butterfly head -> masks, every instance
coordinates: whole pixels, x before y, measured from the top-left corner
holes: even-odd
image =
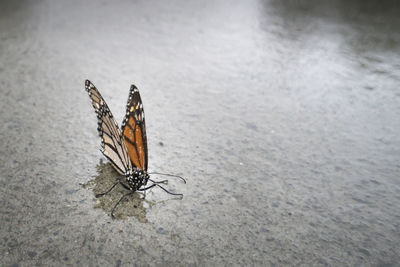
[[[141,187],[147,184],[149,177],[148,173],[138,168],[136,168],[134,169],[129,171],[125,174],[126,178],[127,181],[132,190],[137,190]]]

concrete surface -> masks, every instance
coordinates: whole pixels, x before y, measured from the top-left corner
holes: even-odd
[[[400,261],[400,70],[400,9],[394,1],[126,1],[1,1],[0,6],[0,150],[0,201],[1,207],[0,266],[68,265],[97,266],[167,265],[172,266],[251,266],[280,265],[383,266],[398,265]],[[187,185],[172,179],[167,186],[170,190],[184,193],[184,200],[173,200],[159,188],[148,192],[144,201],[136,194],[122,205],[114,222],[109,216],[110,206],[124,190],[120,189],[102,200],[94,198],[94,192],[117,177],[99,151],[100,141],[96,132],[96,118],[84,88],[86,77],[99,88],[119,123],[122,119],[130,84],[135,83],[142,94],[148,130],[150,170],[180,174],[188,178]]]

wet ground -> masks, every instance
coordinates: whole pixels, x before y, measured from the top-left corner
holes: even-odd
[[[374,265],[391,266],[400,263],[400,16],[400,9],[394,1],[259,1],[119,1],[2,1],[0,5],[0,221],[0,266],[65,265],[105,266],[160,265],[182,266],[265,265]],[[119,207],[114,221],[109,215],[112,205],[125,191],[121,188],[99,200],[93,195],[119,177],[101,155],[95,114],[83,86],[87,77],[99,88],[116,118],[121,123],[130,84],[135,83],[140,90],[145,107],[149,147],[149,170],[187,176],[187,185],[171,178],[166,188],[184,194],[183,200],[175,200],[157,187],[144,196],[136,193]]]

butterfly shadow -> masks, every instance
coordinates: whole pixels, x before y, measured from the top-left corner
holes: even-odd
[[[136,192],[124,198],[114,213],[114,217],[118,219],[126,219],[129,217],[134,216],[139,222],[143,223],[147,222],[146,214],[149,209],[157,203],[145,199],[142,193]],[[86,188],[91,188],[95,195],[107,191],[115,182],[119,178],[123,177],[117,173],[109,162],[105,163],[101,158],[99,164],[96,166],[98,174],[94,179],[83,185]],[[127,189],[123,188],[121,185],[117,185],[113,190],[102,197],[96,198],[97,202],[94,208],[102,208],[107,214],[111,214],[112,209],[120,198],[127,193]]]

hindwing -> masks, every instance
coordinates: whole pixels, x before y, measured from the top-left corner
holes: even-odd
[[[143,106],[139,92],[135,85],[132,85],[130,89],[127,105],[125,117],[122,124],[122,133],[123,139],[127,148],[129,155],[133,165],[142,170],[147,172],[148,162],[148,157],[147,142],[145,120]]]

